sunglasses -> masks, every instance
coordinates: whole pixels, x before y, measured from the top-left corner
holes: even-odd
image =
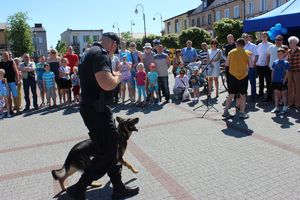
[[[275,39],[275,41],[284,41],[281,39]]]
[[[219,44],[217,43],[210,43],[213,44]]]
[[[56,54],[56,52],[51,52],[51,54]]]

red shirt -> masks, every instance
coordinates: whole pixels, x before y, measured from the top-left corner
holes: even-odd
[[[68,60],[68,65],[71,69],[71,74],[73,71],[73,67],[76,66],[77,66],[79,59],[77,55],[78,54],[66,54],[65,53],[64,58],[67,58]]]
[[[145,81],[146,77],[147,76],[145,72],[137,72],[136,76],[137,84],[138,86],[142,86],[145,85]]]

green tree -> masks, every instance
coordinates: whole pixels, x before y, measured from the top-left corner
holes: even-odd
[[[174,34],[170,34],[166,35],[161,38],[161,42],[165,47],[170,48],[179,48],[179,46],[178,35]]]
[[[223,19],[213,24],[213,28],[217,36],[217,39],[220,44],[226,44],[227,42],[227,36],[228,34],[232,34],[235,38],[235,39],[240,38],[243,32],[243,25],[241,21],[236,19],[232,19],[224,18]]]
[[[27,21],[29,19],[27,13],[22,12],[18,12],[8,17],[8,28],[7,32],[8,36],[8,39],[11,44],[12,50],[15,56],[22,56],[22,54],[27,53],[31,54],[34,52],[33,39],[33,35],[32,30]]]
[[[121,33],[122,39],[123,40],[127,42],[129,41],[133,41],[133,39],[130,32],[129,31],[127,32],[123,32]]]
[[[142,40],[142,44],[149,43],[151,43],[152,47],[153,45],[153,40],[155,39],[159,39],[160,41],[161,37],[161,36],[153,34],[149,34],[151,35],[147,35],[147,38],[143,37]]]
[[[58,40],[56,47],[56,49],[60,55],[61,55],[65,54],[67,50],[67,46],[65,41]]]
[[[192,27],[190,28],[185,30],[181,32],[181,33],[179,36],[179,45],[180,47],[184,47],[185,46],[187,41],[190,40],[193,42],[193,46],[196,48],[201,48],[201,43],[204,42],[209,42],[211,39],[211,37],[210,33],[205,30],[201,28],[196,27]]]

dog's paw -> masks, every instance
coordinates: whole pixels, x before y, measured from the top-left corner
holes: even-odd
[[[136,174],[137,173],[139,173],[139,171],[135,169],[133,169],[132,172]]]
[[[101,187],[102,185],[102,183],[95,181],[93,181],[90,186],[93,187]]]

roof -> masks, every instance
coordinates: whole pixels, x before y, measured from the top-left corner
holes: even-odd
[[[0,30],[5,30],[7,28],[7,24],[5,23],[0,23]]]
[[[82,31],[86,32],[91,31],[103,31],[103,29],[73,29],[75,30],[71,29],[68,28],[66,31],[71,31],[78,32]]]
[[[165,22],[171,20],[175,18],[178,18],[179,16],[186,15],[186,14],[189,15],[197,8],[193,9],[192,9],[186,12],[182,13],[178,15],[165,20],[163,21]]]
[[[203,10],[203,3],[202,3],[195,9],[194,10],[190,15],[195,15],[202,12]]]
[[[275,9],[257,17],[250,19],[244,20],[244,31],[247,32],[252,32],[257,31],[268,30],[276,24],[281,23],[283,27],[288,28],[300,28],[300,24],[298,19],[300,18],[300,9],[299,11],[300,4],[300,0],[291,0],[286,3]]]

